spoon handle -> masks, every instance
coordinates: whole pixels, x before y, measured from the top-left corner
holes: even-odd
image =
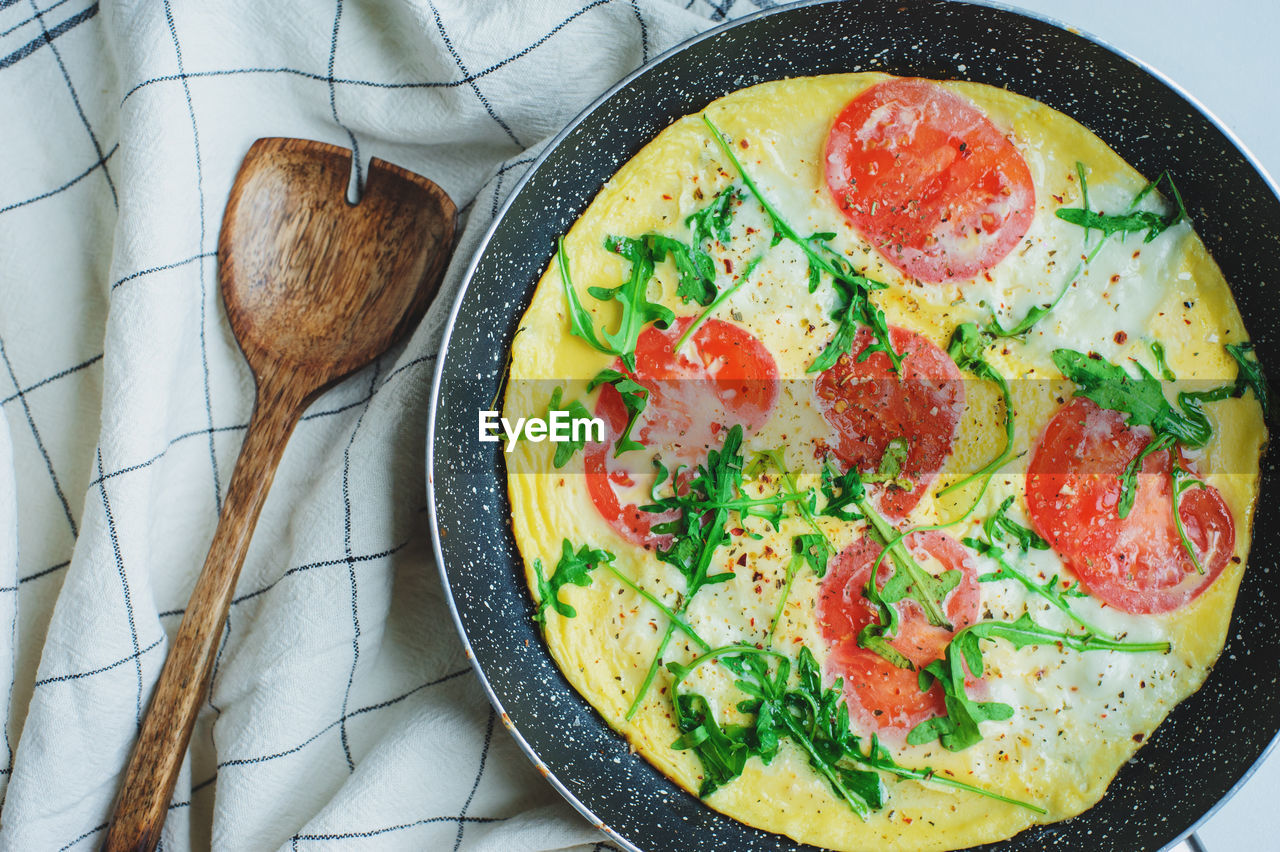
[[[290,434],[307,401],[289,382],[271,382],[264,378],[259,384],[256,403],[207,557],[158,680],[121,787],[102,847],[105,852],[148,852],[156,846],[199,709],[205,695],[237,579],[250,544],[252,533]]]

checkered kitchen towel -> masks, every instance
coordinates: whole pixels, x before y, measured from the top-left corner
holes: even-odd
[[[111,3],[86,0],[0,0],[0,688],[5,721],[0,756],[0,850],[92,849],[99,843],[120,773],[210,539],[251,408],[253,382],[230,334],[218,296],[214,249],[225,199],[240,160],[255,137],[293,135],[341,144],[433,177],[462,208],[462,236],[441,295],[410,341],[319,399],[292,436],[242,574],[212,683],[169,814],[162,848],[520,850],[610,847],[541,780],[496,721],[460,649],[430,553],[423,476],[426,406],[442,325],[469,256],[508,192],[548,138],[607,87],[657,53],[722,18],[772,3],[695,0],[314,0]]]

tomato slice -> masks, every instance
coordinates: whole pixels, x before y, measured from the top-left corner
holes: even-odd
[[[889,336],[892,347],[904,356],[901,374],[894,373],[887,354],[877,351],[862,361],[861,354],[873,341],[869,329],[859,329],[848,353],[818,377],[816,388],[818,406],[827,422],[837,431],[835,447],[819,447],[820,453],[829,448],[843,461],[863,472],[876,472],[892,439],[906,440],[908,450],[900,475],[914,485],[910,491],[893,484],[876,487],[882,511],[894,518],[904,518],[922,498],[950,454],[964,406],[963,377],[949,356],[925,337],[900,327],[890,326]]]
[[[830,648],[828,668],[833,675],[844,678],[844,691],[852,718],[868,728],[906,731],[928,718],[946,714],[942,688],[936,683],[926,692],[919,691],[917,671],[895,667],[876,653],[857,646],[857,636],[864,626],[878,620],[878,614],[864,595],[872,564],[883,548],[865,537],[848,547],[832,560],[819,592],[818,620]],[[941,570],[960,570],[963,576],[959,585],[946,597],[945,608],[954,630],[929,624],[919,603],[909,599],[895,604],[900,618],[899,634],[888,643],[919,668],[941,658],[954,633],[978,621],[980,593],[973,559],[956,541],[941,532],[915,532],[906,539],[909,549],[919,561],[931,557],[941,564]],[[886,556],[877,571],[877,586],[881,588],[894,572],[894,562]]]
[[[1183,492],[1178,514],[1205,573],[1200,573],[1180,541],[1172,514],[1172,458],[1167,450],[1152,454],[1144,460],[1133,507],[1124,520],[1117,516],[1123,470],[1154,437],[1149,427],[1132,428],[1124,424],[1125,414],[1101,408],[1087,398],[1074,398],[1049,420],[1028,467],[1027,502],[1032,525],[1055,549],[1092,595],[1125,612],[1144,614],[1171,611],[1189,603],[1215,580],[1234,552],[1235,534],[1232,516],[1218,490],[1206,484]]]
[[[892,79],[872,86],[854,98],[834,121],[826,146],[826,180],[834,201],[858,231],[896,268],[922,281],[935,282],[969,279],[994,266],[1014,248],[1029,228],[1035,209],[1035,191],[1029,168],[1019,150],[975,107],[932,82],[918,79]]]
[[[606,422],[606,441],[585,447],[585,464],[588,491],[598,511],[616,532],[633,543],[650,548],[669,545],[669,537],[653,535],[650,527],[672,518],[638,509],[648,502],[653,476],[652,458],[657,454],[672,472],[680,465],[695,465],[705,457],[707,450],[721,445],[725,431],[737,423],[750,432],[764,423],[778,398],[778,371],[774,359],[763,343],[747,330],[728,322],[710,319],[700,327],[676,356],[672,349],[694,318],[685,316],[664,330],[652,325],[641,332],[636,346],[636,371],[628,371],[619,358],[612,367],[630,376],[649,391],[648,403],[633,433],[650,451],[632,451],[614,459],[613,445],[626,426],[627,414],[620,394],[610,384],[602,387],[595,413]]]

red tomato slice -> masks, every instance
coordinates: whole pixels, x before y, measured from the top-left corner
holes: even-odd
[[[1172,514],[1172,459],[1167,450],[1152,454],[1144,460],[1134,504],[1127,518],[1119,519],[1116,509],[1122,491],[1120,474],[1154,436],[1151,429],[1126,427],[1124,414],[1101,408],[1086,398],[1074,398],[1050,420],[1034,452],[1028,468],[1027,498],[1031,524],[1055,549],[1089,592],[1109,605],[1131,613],[1155,613],[1173,610],[1191,601],[1214,581],[1234,552],[1235,532],[1230,512],[1218,491],[1208,485],[1183,492],[1178,513],[1205,573],[1199,573],[1181,543]]]
[[[878,620],[878,614],[864,596],[872,565],[882,546],[864,538],[842,551],[831,563],[822,584],[818,605],[818,619],[831,651],[828,664],[831,674],[844,678],[844,691],[852,718],[869,728],[908,730],[924,720],[946,713],[942,689],[936,682],[927,693],[919,691],[917,671],[898,668],[872,651],[857,646],[857,635],[864,626]],[[918,669],[942,657],[953,633],[978,621],[980,593],[972,558],[955,540],[937,531],[914,533],[905,540],[918,561],[929,555],[940,562],[943,570],[961,570],[961,582],[949,595],[944,605],[954,631],[929,624],[920,605],[912,599],[895,604],[900,618],[899,635],[888,643],[910,660]],[[886,556],[877,571],[877,587],[882,587],[895,570],[892,560]]]
[[[672,348],[694,318],[684,317],[663,330],[651,325],[640,333],[636,350],[636,371],[627,371],[619,358],[612,367],[627,374],[649,391],[648,403],[633,433],[650,451],[632,451],[614,459],[614,443],[627,424],[627,414],[620,394],[610,384],[602,387],[595,414],[606,421],[606,442],[589,444],[584,452],[588,491],[599,512],[618,533],[634,543],[650,548],[669,544],[669,537],[653,535],[650,527],[671,517],[642,511],[638,507],[650,502],[649,491],[652,480],[652,457],[659,452],[663,463],[674,472],[676,466],[698,464],[710,448],[719,447],[727,430],[739,422],[747,432],[759,427],[767,418],[778,397],[778,371],[771,353],[754,335],[739,326],[711,318],[695,332],[677,356]]]
[[[948,355],[929,340],[907,329],[892,326],[889,335],[892,347],[904,356],[901,375],[894,373],[888,355],[878,351],[861,361],[859,356],[872,341],[871,331],[863,327],[856,334],[850,351],[818,377],[816,390],[819,409],[838,434],[834,454],[862,472],[876,472],[891,440],[904,439],[909,447],[901,475],[915,486],[909,492],[895,485],[879,488],[881,509],[892,518],[904,518],[920,500],[950,454],[964,405],[963,377]]]
[[[828,136],[826,151],[826,180],[834,200],[853,225],[894,267],[922,281],[937,282],[972,278],[1002,260],[1025,235],[1035,212],[1035,190],[1029,169],[1019,150],[975,107],[933,83],[917,79],[893,79],[872,86],[853,99],[838,116]]]

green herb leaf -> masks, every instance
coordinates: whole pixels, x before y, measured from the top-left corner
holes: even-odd
[[[1168,433],[1188,447],[1202,447],[1212,435],[1211,425],[1196,399],[1185,393],[1179,395],[1179,407],[1175,408],[1165,397],[1160,382],[1140,364],[1136,364],[1139,376],[1132,376],[1123,367],[1068,349],[1058,349],[1053,351],[1053,360],[1066,377],[1078,386],[1074,395],[1087,397],[1103,408],[1127,414],[1126,424],[1130,426],[1150,426],[1157,434]]]
[[[902,476],[902,469],[909,455],[910,443],[905,437],[895,437],[888,441],[875,474],[862,474],[863,483],[887,483],[906,491],[910,491],[914,486],[910,480]]]
[[[812,769],[827,782],[834,795],[862,818],[886,806],[889,795],[879,774],[957,788],[1041,813],[1045,809],[938,774],[930,767],[911,768],[900,766],[874,735],[865,754],[859,737],[850,730],[848,708],[843,699],[840,679],[825,688],[817,661],[807,647],[800,647],[793,684],[791,660],[775,652],[738,644],[710,650],[686,665],[667,664],[675,677],[671,689],[677,710],[677,723],[682,733],[673,747],[694,750],[704,766],[704,780],[700,794],[708,795],[739,776],[750,757],[758,757],[766,765],[777,755],[781,742],[789,740],[807,756]],[[739,712],[753,717],[745,724],[719,726],[711,716],[709,703],[700,695],[681,690],[683,682],[695,668],[715,659],[736,675],[735,685],[748,697],[737,705]]]
[[[1091,633],[1080,635],[1051,630],[1036,623],[1027,612],[1013,622],[991,621],[979,622],[956,633],[947,647],[944,658],[931,663],[920,672],[919,685],[922,691],[928,690],[937,681],[944,691],[947,715],[926,720],[912,729],[907,738],[908,744],[921,745],[937,740],[948,750],[957,751],[970,747],[983,739],[978,725],[984,721],[1000,721],[1012,717],[1012,707],[998,702],[976,702],[968,696],[965,686],[965,665],[975,677],[982,677],[983,662],[979,643],[981,639],[1004,639],[1018,649],[1035,645],[1054,644],[1077,651],[1106,650],[1135,653],[1150,652],[1169,652],[1169,643],[1134,643],[1110,639]]]
[[[618,327],[614,332],[602,331],[603,339],[622,359],[628,370],[635,370],[635,348],[639,333],[645,325],[654,322],[665,328],[674,320],[674,313],[665,306],[648,301],[648,286],[654,272],[654,260],[652,248],[645,240],[610,235],[605,241],[605,248],[631,262],[631,274],[627,281],[615,288],[590,287],[587,292],[601,301],[617,300],[622,311]]]
[[[856,508],[861,501],[865,500],[866,492],[861,476],[856,468],[851,467],[842,474],[837,474],[828,463],[824,462],[821,477],[821,490],[826,500],[821,515],[834,517],[844,521],[860,520],[863,516]]]
[[[993,473],[1006,463],[1013,454],[1015,430],[1015,417],[1010,389],[1004,376],[985,359],[986,350],[992,342],[992,335],[981,331],[974,323],[961,323],[956,329],[946,350],[959,369],[969,372],[979,378],[996,383],[1001,393],[1005,416],[1005,445],[1003,450],[978,470],[939,490],[939,496],[964,487],[975,480]]]
[[[699,796],[705,798],[740,775],[752,750],[746,741],[747,729],[731,725],[723,728],[717,723],[705,697],[695,693],[676,695],[674,701],[677,714],[677,724],[682,734],[671,746],[675,750],[694,749],[703,767],[703,781],[699,790]]]
[[[1011,494],[1001,504],[995,512],[984,521],[983,528],[991,542],[1005,541],[1006,537],[1011,538],[1021,551],[1026,554],[1030,549],[1048,550],[1050,546],[1039,534],[1009,518],[1007,514],[1015,499]]]
[[[598,373],[587,385],[588,393],[603,384],[610,384],[618,391],[628,415],[627,423],[615,445],[615,458],[628,450],[643,449],[645,445],[630,437],[640,415],[646,408],[650,391],[629,376],[613,369],[605,369]]]
[[[1248,355],[1255,349],[1252,341],[1239,344],[1225,344],[1224,349],[1238,364],[1239,371],[1234,396],[1241,396],[1245,387],[1253,391],[1262,408],[1264,415],[1269,414],[1269,399],[1267,383],[1260,364],[1255,355]]]
[[[1175,455],[1171,466],[1172,488],[1172,508],[1175,527],[1184,550],[1190,558],[1195,568],[1199,574],[1204,574],[1205,570],[1192,543],[1187,534],[1180,513],[1181,500],[1184,492],[1192,488],[1206,488],[1205,484],[1185,469]]]
[[[829,560],[832,555],[830,545],[822,534],[803,534],[793,537],[793,553],[799,555],[819,579],[824,577],[828,567]]]
[[[1144,243],[1150,242],[1166,230],[1190,219],[1181,197],[1168,172],[1163,173],[1154,181],[1148,183],[1135,197],[1126,213],[1118,215],[1106,215],[1090,210],[1083,168],[1078,162],[1077,166],[1082,188],[1082,208],[1059,208],[1054,212],[1058,218],[1086,229],[1086,240],[1090,229],[1100,230],[1105,238],[1117,233],[1125,234],[1145,231]],[[1176,203],[1176,209],[1165,217],[1153,212],[1136,210],[1137,205],[1162,182],[1167,183]]]
[[[651,250],[655,264],[663,262],[669,254],[676,267],[678,275],[677,296],[685,303],[692,301],[702,305],[708,305],[716,296],[715,271],[709,255],[697,248],[688,246],[676,239],[659,234],[647,234],[644,238]]]
[[[697,467],[682,493],[672,484],[672,493],[656,498],[652,504],[641,506],[640,510],[655,513],[677,513],[673,520],[653,525],[654,534],[672,536],[672,544],[656,553],[657,559],[676,568],[687,581],[683,601],[677,611],[680,615],[702,587],[732,580],[732,570],[709,574],[714,553],[730,540],[728,525],[732,512],[737,512],[740,519],[752,516],[764,517],[777,527],[785,504],[811,500],[807,492],[789,492],[754,498],[743,491],[742,425],[736,424],[727,432],[722,448],[709,450],[705,462]],[[674,629],[670,623],[640,689],[628,711],[627,719],[637,712],[655,676]],[[666,469],[659,464],[659,474],[663,480],[667,479]]]
[[[570,333],[580,338],[597,350],[609,354],[619,354],[599,340],[595,334],[593,317],[582,306],[571,279],[564,238],[560,237],[557,244],[557,260],[562,285],[569,311]]]
[[[1039,583],[1016,568],[1008,561],[1006,551],[991,541],[968,537],[964,537],[961,542],[976,552],[995,560],[998,566],[996,571],[978,576],[978,582],[993,582],[1011,579],[1016,581],[1029,591],[1042,597],[1090,633],[1103,636],[1103,632],[1076,614],[1069,604],[1068,598],[1088,597],[1087,593],[1081,590],[1078,581],[1065,588],[1060,584],[1058,575],[1053,575],[1043,583]]]
[[[1147,444],[1126,466],[1120,477],[1121,491],[1117,504],[1117,516],[1122,519],[1126,518],[1131,511],[1135,501],[1139,485],[1138,476],[1147,457],[1155,453],[1166,449],[1175,443],[1174,437],[1169,434],[1161,434]]]
[[[1090,209],[1084,163],[1076,162],[1076,169],[1081,186],[1082,208],[1061,208],[1055,211],[1058,218],[1083,228],[1086,245],[1092,228],[1101,230],[1103,235],[1085,257],[1073,268],[1062,288],[1049,304],[1032,307],[1020,322],[1007,330],[992,315],[985,330],[994,337],[1017,338],[1024,335],[1059,304],[1075,282],[1113,234],[1147,230],[1145,242],[1149,242],[1165,230],[1182,221],[1188,221],[1189,217],[1179,192],[1167,172],[1145,186],[1134,198],[1124,214],[1117,216],[1105,216]],[[1164,218],[1152,213],[1136,211],[1138,206],[1162,181],[1166,181],[1177,205],[1177,211]]]
[[[1177,380],[1176,376],[1167,363],[1165,350],[1162,344],[1158,341],[1152,341],[1149,347],[1156,362],[1157,370],[1164,381],[1173,382]]]
[[[572,420],[586,420],[591,418],[590,413],[580,401],[575,400],[566,404],[562,403],[563,390],[560,386],[553,390],[547,409],[548,416],[556,412],[565,412]],[[560,442],[556,444],[553,462],[555,468],[562,468],[572,458],[573,454],[585,447],[586,440],[585,436],[574,440],[571,435],[570,440]]]
[[[869,278],[859,273],[844,255],[830,247],[829,242],[837,235],[826,232],[819,232],[803,238],[781,216],[759,189],[734,152],[732,147],[708,115],[704,113],[703,120],[721,151],[736,169],[746,188],[763,208],[774,230],[773,246],[785,239],[797,246],[805,255],[808,262],[809,288],[813,293],[820,284],[822,272],[830,276],[837,293],[837,303],[832,316],[838,320],[837,333],[806,372],[817,372],[830,368],[841,355],[849,352],[856,328],[855,323],[860,322],[871,329],[875,342],[867,351],[885,351],[895,372],[901,372],[902,356],[891,347],[885,315],[869,300],[869,292],[887,287],[884,283]]]
[[[568,618],[576,617],[576,609],[558,598],[560,589],[569,583],[584,588],[590,586],[592,581],[590,574],[600,563],[614,561],[614,554],[604,549],[593,549],[584,544],[576,553],[567,537],[562,543],[562,554],[552,575],[547,579],[540,559],[535,559],[533,564],[538,591],[538,603],[533,618],[540,623],[545,623],[545,610],[549,606],[562,616]]]

